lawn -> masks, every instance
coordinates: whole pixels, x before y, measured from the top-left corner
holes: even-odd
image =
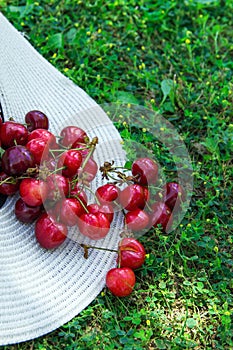
[[[192,161],[194,184],[193,193],[189,208],[180,224],[168,235],[157,229],[152,229],[140,238],[147,251],[147,257],[144,266],[136,271],[137,283],[134,291],[129,297],[120,299],[112,296],[108,290],[104,290],[88,307],[67,324],[46,336],[17,345],[3,347],[3,349],[37,350],[72,349],[122,349],[126,350],[163,349],[233,349],[232,327],[233,295],[233,213],[232,191],[233,107],[233,39],[232,35],[233,21],[233,1],[210,0],[151,0],[77,1],[73,0],[55,1],[10,1],[0,0],[0,9],[19,31],[24,32],[30,42],[46,59],[88,93],[98,104],[117,102],[135,104],[159,113],[172,124],[184,141]],[[152,136],[147,127],[134,129],[128,120],[115,123],[124,140],[139,140],[158,159],[167,178],[173,179],[175,172],[162,146]]]

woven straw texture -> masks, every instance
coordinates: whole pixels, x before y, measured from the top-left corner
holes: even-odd
[[[34,225],[28,225],[20,223],[14,218],[14,205],[16,197],[8,198],[4,206],[0,210],[0,345],[12,344],[32,339],[48,333],[69,321],[91,303],[104,287],[106,272],[115,265],[116,256],[112,253],[90,250],[88,259],[84,259],[83,252],[78,243],[71,239],[67,238],[63,245],[52,251],[47,251],[41,248],[37,243],[34,236]],[[39,54],[24,37],[8,21],[4,16],[0,13],[0,99],[6,119],[13,117],[18,121],[23,121],[25,115],[29,110],[37,109],[42,111],[48,115],[50,122],[50,130],[57,135],[65,125],[77,125],[84,129],[91,137],[98,136],[99,142],[96,153],[96,160],[99,166],[104,161],[113,159],[120,164],[124,163],[125,155],[121,147],[119,134],[106,114],[85,92],[60,73]],[[91,243],[97,246],[105,246],[109,248],[116,248],[119,240],[119,231],[122,225],[122,218],[119,213],[114,220],[112,229],[105,239],[94,242],[79,236],[79,242]],[[101,178],[97,177],[92,186],[94,188],[100,184]]]

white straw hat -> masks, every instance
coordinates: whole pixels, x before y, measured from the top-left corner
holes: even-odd
[[[7,199],[5,204],[0,210],[0,345],[12,344],[32,339],[45,334],[57,328],[70,320],[91,303],[103,288],[105,284],[105,277],[108,270],[115,265],[116,254],[91,249],[87,260],[83,256],[83,251],[79,244],[73,240],[68,238],[62,246],[52,251],[46,251],[37,244],[34,233],[34,225],[23,224],[18,222],[14,216],[14,204],[17,196]],[[0,100],[5,118],[14,117],[17,121],[22,122],[26,113],[33,109],[42,110],[50,119],[50,130],[56,134],[66,125],[74,124],[84,129],[91,137],[96,136],[100,139],[97,149],[96,160],[99,165],[104,161],[113,159],[120,164],[125,161],[125,155],[121,147],[119,134],[106,114],[86,93],[59,72],[40,55],[22,35],[8,21],[4,16],[0,13]],[[119,239],[119,232],[122,225],[122,218],[119,214],[115,219],[111,231],[104,240],[94,242],[80,237],[80,242],[89,243],[116,249]],[[100,177],[97,177],[93,184],[94,188],[100,184]],[[70,235],[74,234],[71,229]]]

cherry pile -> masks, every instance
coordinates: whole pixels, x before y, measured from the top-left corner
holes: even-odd
[[[172,225],[174,207],[180,206],[184,200],[185,195],[182,187],[176,182],[167,183],[155,193],[152,189],[156,188],[158,177],[158,166],[155,161],[147,157],[135,159],[130,169],[115,166],[113,161],[107,161],[99,168],[93,156],[98,142],[98,137],[90,139],[84,130],[76,126],[65,126],[57,137],[49,129],[49,119],[43,112],[34,110],[25,114],[25,124],[10,120],[3,122],[0,117],[0,194],[11,196],[19,192],[19,197],[16,201],[14,211],[16,218],[24,224],[35,222],[35,236],[39,244],[46,249],[53,249],[61,245],[67,238],[69,227],[77,226],[77,236],[81,234],[95,240],[103,239],[109,232],[115,213],[122,211],[124,220],[124,231],[133,236],[134,232],[146,230],[152,227],[159,227],[165,231]],[[135,275],[133,270],[141,266],[145,259],[145,251],[140,242],[131,237],[122,239],[119,244],[118,255],[118,267],[109,271],[106,277],[106,285],[114,295],[123,296],[130,294],[135,284]],[[99,170],[102,174],[103,184],[93,193],[90,184],[95,178]],[[94,199],[89,202],[89,194]]]

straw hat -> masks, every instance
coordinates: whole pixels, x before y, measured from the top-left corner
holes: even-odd
[[[76,240],[71,239],[74,232],[70,231],[70,237],[57,249],[50,251],[41,248],[35,240],[34,225],[23,224],[18,222],[14,216],[14,206],[17,196],[7,199],[5,204],[0,210],[0,345],[11,344],[28,340],[45,334],[57,328],[70,320],[91,303],[105,285],[105,277],[108,270],[115,265],[116,254],[91,249],[88,259],[84,258],[82,249]],[[120,144],[120,136],[108,117],[100,107],[82,90],[59,72],[40,55],[30,44],[8,21],[1,13],[0,16],[0,100],[5,118],[13,117],[18,121],[23,121],[26,113],[34,108],[40,110],[48,115],[50,122],[50,130],[56,134],[66,125],[77,125],[84,129],[90,137],[98,135],[99,141],[96,154],[96,160],[99,165],[104,161],[114,159],[117,164],[125,161],[125,155]],[[116,215],[111,231],[104,240],[92,242],[79,236],[79,242],[89,243],[110,248],[116,248],[119,240],[119,233],[122,223],[122,215]],[[100,184],[101,178],[97,177],[93,184],[94,188]]]

